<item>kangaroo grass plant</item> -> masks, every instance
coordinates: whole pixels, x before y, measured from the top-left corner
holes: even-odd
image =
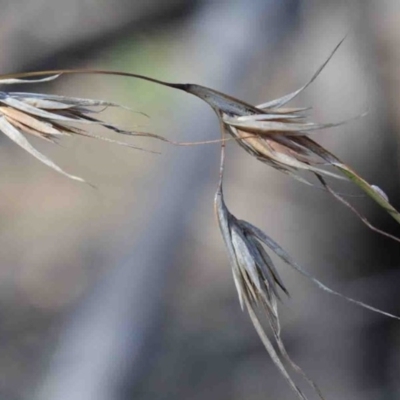
[[[309,185],[318,185],[351,210],[371,229],[396,241],[400,239],[375,227],[342,196],[333,189],[327,179],[341,179],[349,181],[356,185],[396,220],[400,224],[400,214],[390,203],[384,192],[378,187],[367,182],[337,157],[309,137],[311,133],[318,130],[337,126],[343,123],[319,124],[307,121],[307,108],[290,108],[285,106],[313,82],[341,45],[342,40],[308,82],[301,88],[280,98],[255,106],[209,88],[193,84],[168,83],[141,75],[116,71],[92,70],[64,70],[32,72],[0,76],[0,84],[9,84],[33,82],[44,82],[55,79],[64,74],[92,74],[115,75],[140,79],[186,92],[203,100],[215,111],[220,124],[221,138],[201,143],[221,142],[220,178],[214,202],[217,217],[222,236],[226,246],[241,307],[247,310],[254,326],[271,358],[297,396],[304,400],[308,399],[292,379],[285,364],[298,373],[311,385],[322,400],[323,396],[319,389],[291,359],[287,353],[281,337],[281,329],[278,311],[278,303],[282,295],[288,295],[288,291],[280,277],[271,257],[271,253],[310,280],[321,289],[362,307],[395,319],[400,319],[396,316],[345,296],[329,288],[302,268],[288,253],[260,229],[248,222],[236,218],[227,208],[223,194],[223,176],[227,135],[252,156],[264,163]],[[116,104],[105,101],[28,93],[2,92],[0,96],[0,130],[15,142],[41,161],[57,171],[75,180],[84,181],[64,171],[30,145],[25,136],[29,134],[54,142],[63,136],[80,135],[111,141],[106,138],[95,136],[83,129],[96,124],[117,133],[154,138],[176,145],[188,145],[196,143],[176,143],[156,134],[140,132],[130,132],[98,119],[97,114],[107,107],[122,107]],[[267,335],[259,316],[261,310],[263,310],[277,346],[277,351]],[[117,140],[113,142],[144,150]],[[21,78],[45,77],[30,81]],[[304,178],[303,172],[309,173],[310,178]],[[314,175],[315,183],[309,181]]]

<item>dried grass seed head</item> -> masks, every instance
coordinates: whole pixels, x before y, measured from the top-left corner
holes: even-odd
[[[299,399],[306,400],[307,398],[291,377],[284,363],[285,360],[292,369],[301,375],[311,386],[323,400],[321,392],[315,383],[309,379],[300,367],[292,361],[286,350],[281,337],[281,328],[278,310],[279,290],[288,293],[279,276],[270,257],[264,247],[264,234],[252,225],[244,221],[238,220],[230,213],[225,204],[223,197],[221,180],[215,199],[215,207],[220,228],[228,253],[232,269],[233,276],[242,309],[246,308],[253,324],[260,338],[272,360],[287,382]],[[267,321],[271,328],[275,342],[280,352],[276,351],[263,326],[256,311],[257,306],[262,307],[266,314]]]
[[[325,180],[323,176],[350,181],[357,186],[368,196],[400,223],[400,214],[390,203],[387,197],[381,189],[377,190],[375,185],[371,185],[360,176],[349,166],[329,151],[309,137],[310,133],[323,128],[329,128],[340,125],[348,121],[336,123],[322,124],[307,121],[306,111],[310,108],[288,108],[286,105],[308,87],[317,77],[333,56],[343,42],[344,38],[337,45],[326,60],[307,83],[293,92],[279,98],[257,106],[252,105],[215,90],[198,85],[186,84],[173,86],[196,96],[209,104],[216,112],[225,132],[232,136],[245,151],[262,162],[308,185],[314,185],[300,173],[305,171],[312,173],[327,191],[352,211],[371,229],[378,233],[400,242],[400,239],[375,227],[346,200],[331,188]]]
[[[274,168],[291,175],[298,179],[303,180],[297,173],[302,170],[338,177],[339,176],[320,167],[325,164],[332,164],[331,160],[327,160],[326,154],[313,147],[313,141],[307,137],[310,132],[321,129],[337,126],[343,123],[320,124],[308,121],[306,112],[310,108],[287,108],[286,104],[292,100],[308,87],[318,76],[333,56],[342,43],[344,38],[337,45],[326,60],[318,69],[307,83],[295,91],[282,97],[257,106],[254,106],[212,89],[190,84],[183,85],[182,89],[204,100],[217,112],[227,128],[228,133],[237,140],[238,144],[251,155]]]
[[[228,249],[232,263],[235,282],[242,308],[243,308],[243,298],[247,297],[250,302],[257,305],[264,304],[271,313],[276,306],[276,299],[280,299],[279,290],[288,293],[275,267],[271,258],[266,251],[259,236],[253,231],[249,229],[250,224],[236,219],[229,211],[224,202],[221,194],[217,194],[216,205],[218,221],[223,235],[224,240]]]
[[[27,139],[25,135],[31,135],[55,143],[62,137],[76,135],[90,137],[138,149],[139,148],[126,143],[117,141],[89,133],[87,128],[94,125],[102,126],[108,130],[121,134],[134,134],[97,118],[97,114],[109,107],[121,107],[120,105],[106,101],[53,95],[19,92],[11,92],[1,91],[0,96],[0,130],[13,141],[40,161],[60,173],[72,179],[83,182],[82,178],[67,173],[47,157],[34,148]],[[26,80],[20,79],[0,79],[0,85],[27,83],[41,83],[57,79],[60,75],[54,75],[47,78]]]
[[[221,179],[214,201],[219,226],[226,246],[235,284],[242,309],[246,308],[254,326],[272,360],[298,397],[303,400],[307,398],[292,379],[282,361],[286,361],[292,369],[302,376],[315,391],[322,400],[324,398],[319,388],[290,357],[287,352],[281,337],[281,330],[278,310],[279,290],[288,293],[265,247],[277,256],[286,264],[307,278],[320,289],[354,304],[380,314],[399,320],[399,317],[376,308],[362,302],[343,295],[331,289],[310,274],[300,265],[277,243],[257,227],[248,222],[238,219],[230,213],[224,202]],[[279,350],[279,354],[275,349],[260,321],[256,309],[260,305],[266,312],[266,317],[272,331],[275,342]]]

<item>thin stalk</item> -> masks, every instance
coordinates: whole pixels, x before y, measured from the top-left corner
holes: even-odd
[[[222,189],[223,177],[225,161],[225,151],[226,147],[225,138],[225,125],[222,120],[220,113],[217,110],[216,112],[219,119],[221,131],[221,146],[220,161],[219,180],[217,193],[223,194],[222,193]]]
[[[226,94],[213,89],[194,84],[190,84],[172,83],[160,80],[139,74],[110,70],[86,69],[62,69],[58,70],[50,70],[27,72],[0,75],[0,85],[2,79],[16,79],[52,75],[75,74],[90,74],[109,75],[134,78],[150,82],[170,88],[184,91],[193,95],[207,102],[212,108],[227,112],[234,111],[239,111],[244,115],[261,114],[263,111],[254,106]]]

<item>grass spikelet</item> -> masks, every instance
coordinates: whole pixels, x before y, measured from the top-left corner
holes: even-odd
[[[115,103],[99,100],[41,94],[3,91],[0,95],[0,131],[37,159],[54,170],[76,181],[85,182],[82,178],[68,173],[61,168],[46,156],[33,147],[28,141],[27,136],[34,136],[56,144],[61,137],[76,135],[94,138],[140,150],[144,149],[122,142],[99,136],[94,135],[87,131],[88,127],[95,125],[101,126],[107,130],[122,134],[134,134],[97,118],[97,114],[109,107],[122,107]],[[12,78],[0,79],[0,85],[27,83],[39,83],[51,81],[57,79],[60,75],[56,74],[45,78],[28,80]],[[145,132],[139,135],[146,136]]]

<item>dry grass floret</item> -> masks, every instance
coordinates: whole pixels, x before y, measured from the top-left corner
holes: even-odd
[[[56,144],[61,137],[76,135],[98,139],[141,150],[143,149],[130,144],[91,134],[87,129],[97,124],[107,130],[122,134],[135,134],[110,123],[98,119],[98,114],[109,107],[122,107],[119,105],[108,101],[32,93],[8,92],[2,91],[0,95],[0,130],[12,140],[43,163],[60,173],[72,179],[83,182],[82,178],[67,173],[47,157],[34,148],[27,139],[25,135],[31,135]],[[51,81],[56,79],[61,75],[57,74],[46,78],[26,80],[13,78],[0,79],[0,85],[27,83],[38,83]],[[136,133],[141,136],[147,135],[144,133]]]

